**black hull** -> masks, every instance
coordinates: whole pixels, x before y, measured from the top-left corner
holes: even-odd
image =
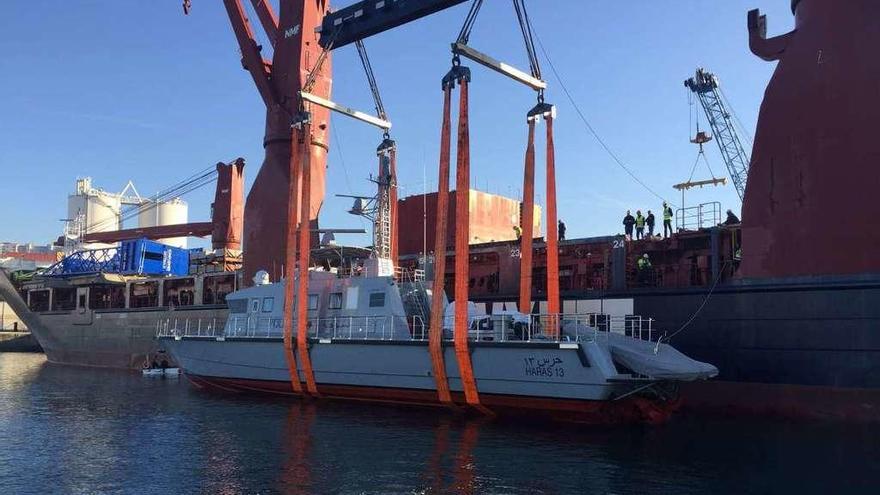
[[[720,287],[710,295],[706,292],[648,292],[632,294],[634,313],[655,318],[659,329],[669,333],[675,346],[694,358],[712,363],[720,369],[720,381],[824,387],[880,389],[880,280],[849,279],[835,281],[744,285]],[[676,335],[672,335],[693,317],[693,321]]]
[[[671,337],[675,347],[694,359],[711,363],[719,368],[720,375],[712,381],[682,388],[686,408],[734,413],[745,412],[793,417],[849,419],[880,421],[880,276],[763,281],[719,286],[713,292],[708,288],[679,290],[661,289],[635,289],[630,291],[571,293],[562,295],[565,300],[631,300],[633,314],[656,319],[655,328]]]

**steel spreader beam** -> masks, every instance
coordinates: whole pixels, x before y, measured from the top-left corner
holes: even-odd
[[[545,81],[534,77],[529,74],[514,67],[499,61],[489,56],[462,43],[452,43],[452,49],[453,53],[467,58],[514,80],[530,87],[536,91],[546,89],[547,85]]]
[[[302,99],[317,105],[345,115],[350,117],[375,126],[387,131],[391,128],[392,124],[388,121],[354,109],[345,106],[307,92],[299,92]]]
[[[466,0],[364,0],[326,15],[320,27],[320,38],[319,43],[324,49],[331,46],[333,50],[424,17],[465,2]]]

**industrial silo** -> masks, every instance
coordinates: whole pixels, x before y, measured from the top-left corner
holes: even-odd
[[[120,229],[120,219],[121,201],[119,195],[101,190],[92,186],[91,177],[77,179],[74,193],[68,196],[68,219],[69,225],[68,230],[71,235],[77,237],[91,233],[112,231]],[[96,245],[86,247],[100,247]]]
[[[175,198],[170,200],[157,202],[150,200],[145,200],[141,207],[138,217],[138,227],[142,228],[180,224],[188,223],[188,206],[186,202],[179,198]],[[187,237],[178,237],[174,238],[158,239],[158,241],[173,246],[185,248],[187,244]]]

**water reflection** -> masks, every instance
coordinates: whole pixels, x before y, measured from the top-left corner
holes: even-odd
[[[681,418],[662,427],[606,428],[480,420],[453,415],[443,410],[391,407],[357,403],[265,399],[197,390],[183,380],[146,379],[135,373],[45,365],[42,356],[0,355],[0,484],[4,493],[294,493],[640,493],[763,493],[783,491],[875,493],[880,479],[880,433],[877,426],[800,424],[734,419]]]
[[[313,454],[311,450],[312,428],[315,419],[316,411],[315,404],[311,401],[297,402],[289,406],[285,429],[283,454],[284,464],[281,473],[281,485],[286,493],[295,494],[307,494],[312,492],[311,477],[309,461]]]

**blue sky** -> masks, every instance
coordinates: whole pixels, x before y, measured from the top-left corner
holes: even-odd
[[[0,25],[0,113],[0,219],[0,240],[46,242],[58,235],[76,176],[92,176],[96,184],[108,190],[121,190],[130,178],[143,195],[153,193],[211,164],[243,155],[248,161],[246,176],[252,180],[261,162],[264,108],[248,74],[241,69],[236,43],[220,1],[193,0],[193,14],[183,17],[178,0],[156,2],[80,0],[73,2],[38,0],[9,2]],[[753,133],[763,92],[775,66],[755,58],[748,50],[746,12],[756,6],[769,15],[771,35],[789,31],[793,23],[788,0],[634,0],[623,2],[588,0],[533,0],[528,3],[535,28],[567,87],[595,129],[631,170],[659,194],[679,204],[680,196],[671,186],[688,178],[697,150],[688,141],[690,108],[682,81],[701,65],[717,73],[738,116]],[[467,9],[462,5],[366,41],[399,147],[399,180],[402,196],[416,193],[435,187],[441,107],[440,78],[449,68],[449,44],[457,34]],[[558,105],[556,140],[560,218],[566,220],[569,237],[618,233],[624,209],[659,209],[659,200],[621,170],[585,129],[544,60],[544,71],[549,83],[547,100]],[[473,185],[479,189],[517,196],[521,187],[526,125],[523,115],[535,102],[531,91],[482,68],[474,67],[471,102],[471,142]],[[332,194],[370,193],[372,185],[365,180],[375,169],[375,148],[381,138],[375,129],[339,116],[333,117],[327,193],[321,224],[330,227],[361,227],[362,221],[345,213],[350,200],[332,198]],[[470,39],[472,46],[523,68],[528,67],[510,1],[488,0]],[[373,104],[353,46],[334,51],[334,100],[368,111]],[[732,185],[688,194],[687,203],[719,200],[725,208],[740,209]],[[212,188],[188,196],[191,220],[207,220]],[[725,172],[717,147],[710,143],[707,154],[716,176]],[[538,166],[538,202],[543,203],[543,174]],[[354,236],[339,240],[361,244],[367,239]],[[709,175],[703,167],[694,178]]]

